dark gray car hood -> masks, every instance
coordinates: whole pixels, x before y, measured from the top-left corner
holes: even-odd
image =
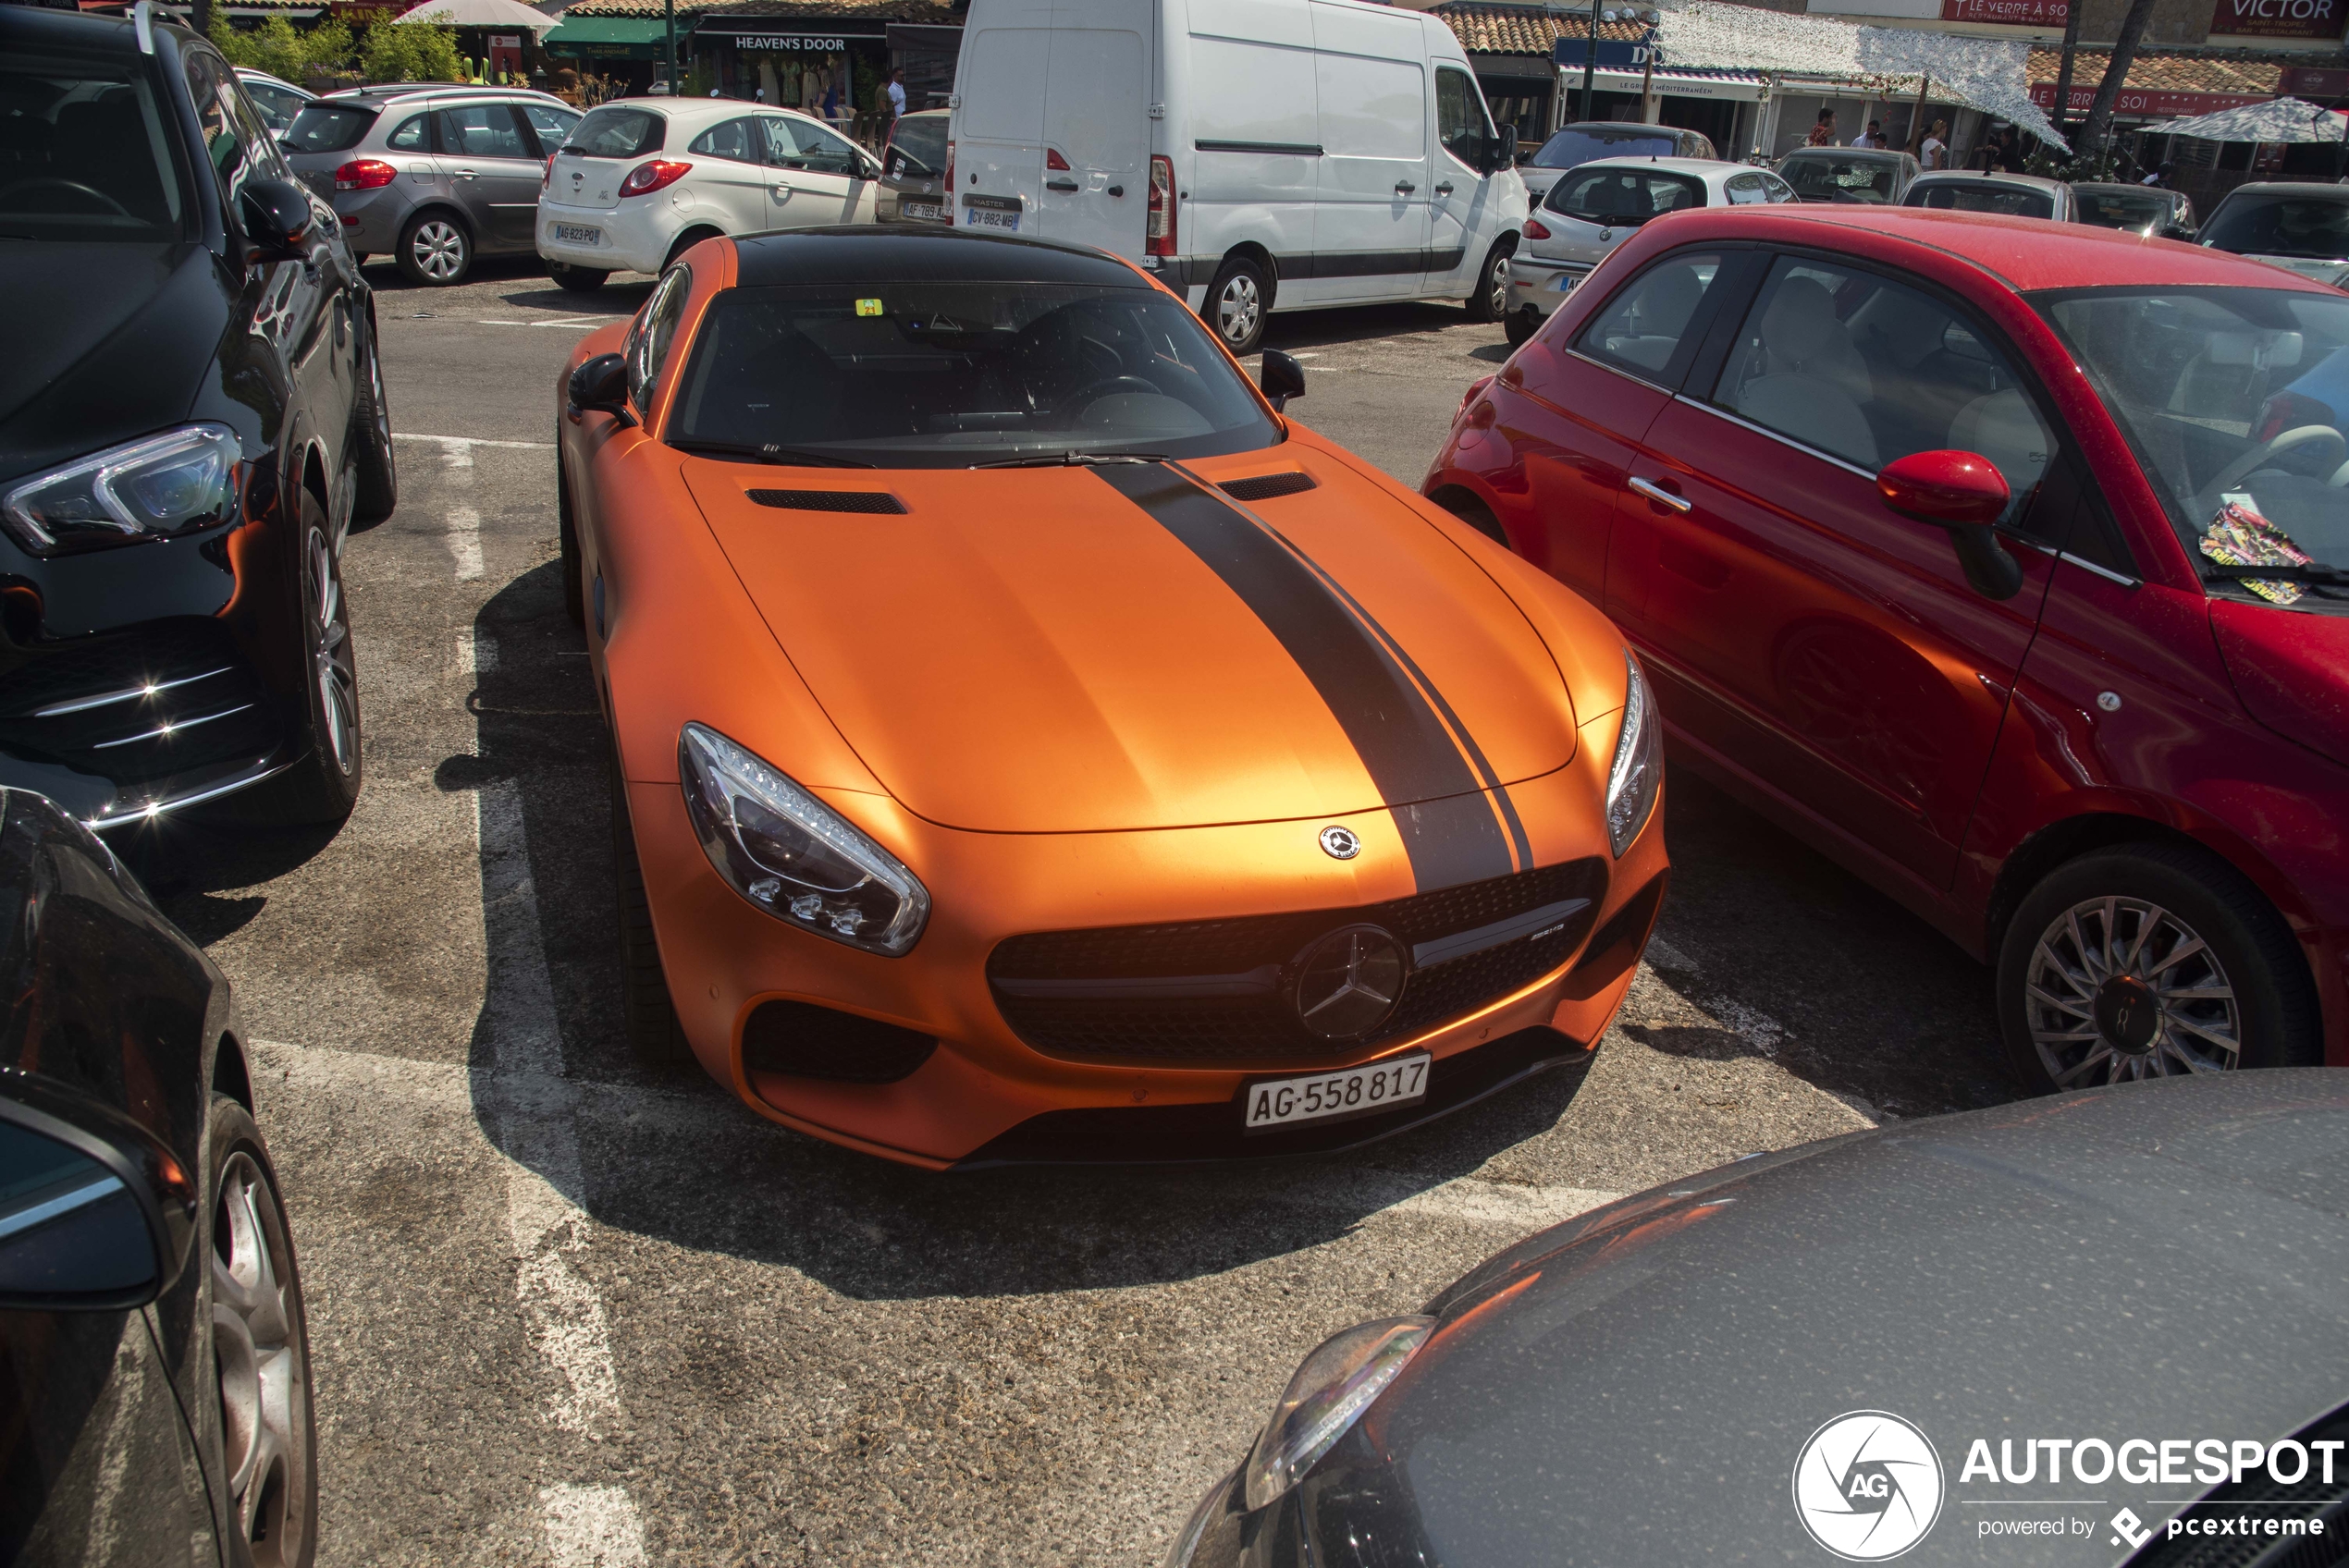
[[[2124,1505],[2158,1525],[2208,1485],[2048,1484],[1960,1478],[1974,1439],[2279,1439],[2349,1398],[2349,1071],[2301,1069],[2130,1085],[1889,1128],[1746,1162],[1596,1211],[1500,1254],[1436,1301],[1445,1326],[1363,1421],[1364,1435],[1400,1472],[1437,1559],[1447,1565],[1833,1562],[1799,1523],[1790,1484],[1799,1452],[1821,1425],[1853,1410],[1887,1411],[1916,1424],[1940,1455],[1945,1502],[1904,1563],[2114,1563],[2132,1555],[2108,1524]],[[2063,1517],[2091,1522],[2064,1538],[1983,1536],[1983,1520]],[[2064,1507],[1982,1506],[1978,1500],[2067,1500]]]

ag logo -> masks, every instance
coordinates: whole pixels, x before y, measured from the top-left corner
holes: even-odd
[[[1837,1417],[1816,1430],[1804,1444],[1795,1464],[1792,1485],[1797,1514],[1813,1538],[1832,1554],[1852,1562],[1879,1562],[1899,1556],[1922,1539],[1934,1525],[1944,1501],[1944,1476],[1937,1452],[1918,1428],[1900,1417],[1878,1411],[1858,1411]]]

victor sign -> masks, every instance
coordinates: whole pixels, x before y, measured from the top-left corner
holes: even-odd
[[[2216,35],[2329,40],[2342,36],[2344,16],[2349,16],[2349,0],[2216,0],[2209,32]]]

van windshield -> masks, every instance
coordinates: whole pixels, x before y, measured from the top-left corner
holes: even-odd
[[[2075,355],[2125,435],[2191,556],[2209,574],[2221,568],[2310,566],[2349,571],[2349,300],[2321,292],[2221,287],[2181,291],[2148,288],[2086,289],[2040,296],[2033,301]],[[2274,603],[2349,610],[2349,587],[2288,580],[2237,580],[2220,574],[2212,591],[2252,594]]]
[[[1259,448],[1280,441],[1282,432],[1193,313],[1153,288],[1006,282],[873,283],[733,288],[719,294],[706,312],[663,439],[679,447],[778,461],[892,467],[954,467],[1060,454],[1197,457]]]

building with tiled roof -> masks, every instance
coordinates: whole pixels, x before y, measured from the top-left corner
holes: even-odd
[[[2284,90],[2284,72],[2294,67],[2294,56],[2230,49],[2190,48],[2139,51],[2134,57],[2116,104],[2116,119],[2123,124],[2203,114],[2272,99]],[[2077,49],[2067,116],[2083,119],[2110,64],[2109,50]],[[2034,100],[2051,110],[2060,67],[2060,49],[2035,45],[2030,50],[2028,71]]]

